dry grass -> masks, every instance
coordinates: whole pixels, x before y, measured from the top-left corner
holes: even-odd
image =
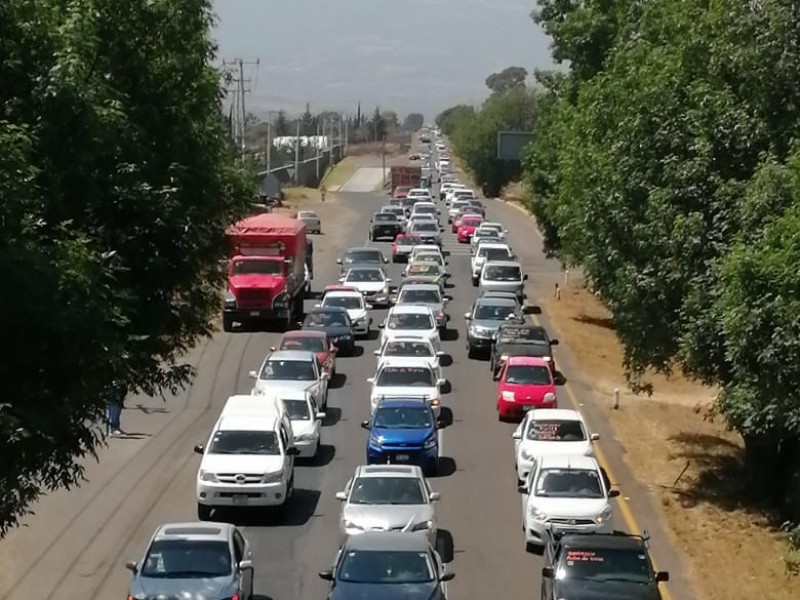
[[[351,156],[347,156],[328,171],[323,179],[322,184],[327,188],[337,188],[345,184],[349,178],[353,175],[358,168],[358,163],[355,157]]]
[[[622,352],[608,312],[595,297],[574,279],[562,291],[561,300],[551,298],[545,301],[544,308],[561,338],[568,344],[576,364],[601,397],[610,398],[615,387],[621,390],[620,410],[612,410],[608,401],[603,404],[616,434],[626,451],[625,458],[633,473],[655,498],[670,534],[687,558],[686,563],[695,588],[703,600],[742,600],[756,598],[768,600],[793,600],[800,597],[800,579],[787,576],[788,548],[784,535],[775,531],[765,514],[740,502],[741,491],[737,485],[742,447],[738,436],[726,430],[720,420],[708,417],[716,392],[678,376],[647,375],[653,394],[649,398],[634,395],[626,391],[622,365]],[[686,467],[686,472],[676,481]]]
[[[299,186],[286,186],[282,190],[284,196],[283,200],[284,208],[294,208],[314,203],[320,202],[320,191],[317,189]],[[326,203],[328,198],[326,197]]]

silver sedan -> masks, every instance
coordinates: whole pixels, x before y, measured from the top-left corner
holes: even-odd
[[[297,219],[304,223],[308,232],[314,234],[321,234],[321,220],[316,212],[308,210],[298,211]]]

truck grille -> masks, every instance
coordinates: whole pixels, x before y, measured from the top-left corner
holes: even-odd
[[[591,519],[586,519],[578,518],[580,519],[558,518],[552,518],[548,520],[551,524],[563,527],[582,527],[596,525],[595,521]]]
[[[260,308],[269,307],[270,297],[270,291],[265,289],[251,288],[239,289],[237,293],[237,301],[239,308]]]
[[[238,484],[242,485],[247,484],[252,484],[259,483],[264,478],[264,474],[245,474],[221,473],[216,475],[220,483],[233,484]]]

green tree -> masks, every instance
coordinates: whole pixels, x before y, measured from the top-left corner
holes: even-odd
[[[0,274],[4,288],[0,321],[10,351],[0,365],[0,434],[4,443],[0,467],[0,533],[6,532],[43,491],[76,485],[82,478],[81,460],[102,444],[102,421],[109,392],[115,384],[152,394],[188,383],[193,371],[181,358],[199,339],[212,333],[220,305],[217,261],[224,255],[224,226],[243,215],[252,197],[251,175],[242,171],[232,156],[220,103],[219,74],[210,64],[214,57],[211,5],[205,0],[165,2],[94,0],[91,6],[57,1],[4,0],[0,5],[0,31],[4,60],[0,61],[0,102],[5,107],[0,128]]]
[[[311,136],[316,135],[317,118],[311,111],[310,104],[307,103],[304,111],[300,118],[300,136]]]
[[[423,127],[424,123],[424,116],[419,113],[409,113],[405,118],[403,122],[403,129],[413,132],[419,131]]]
[[[385,140],[387,131],[387,125],[380,109],[377,105],[372,117],[368,124],[367,123],[371,139],[375,141]]]
[[[475,107],[467,105],[457,105],[446,109],[437,116],[435,120],[436,124],[441,130],[444,135],[451,136],[458,127],[461,122],[467,122],[475,116]]]
[[[287,136],[291,135],[288,122],[286,112],[283,110],[279,110],[277,114],[275,119],[273,128],[274,130],[274,136],[279,137]]]
[[[398,115],[395,111],[381,111],[382,118],[386,126],[387,130],[397,130],[400,126]]]
[[[517,87],[524,86],[528,74],[527,70],[521,67],[511,66],[498,73],[494,73],[488,76],[485,81],[486,86],[494,93],[503,93],[513,88]]]

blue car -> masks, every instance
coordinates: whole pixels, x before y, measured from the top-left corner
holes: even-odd
[[[370,420],[362,422],[361,426],[370,432],[366,446],[366,454],[367,464],[412,464],[420,466],[427,475],[435,474],[438,469],[439,459],[439,450],[438,431],[440,424],[425,398],[407,397],[383,398],[376,408]]]

